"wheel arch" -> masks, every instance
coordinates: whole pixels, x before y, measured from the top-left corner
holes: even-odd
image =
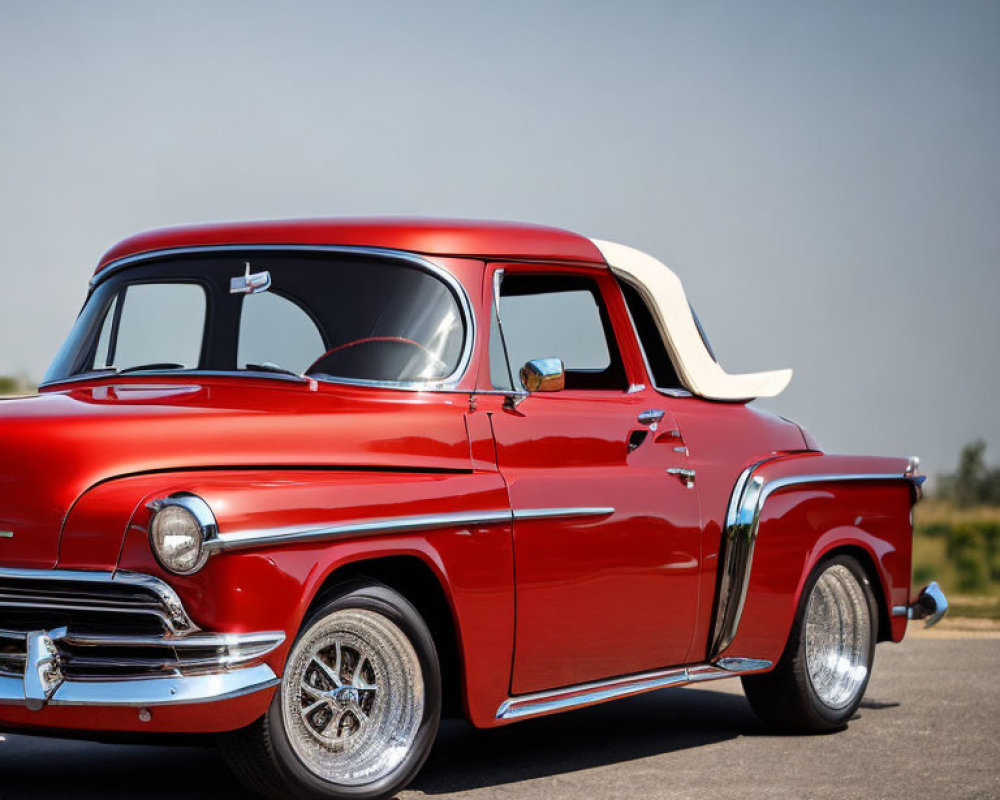
[[[856,531],[859,535],[845,542],[841,531],[837,534],[841,539],[840,543],[830,544],[815,557],[809,567],[803,571],[794,606],[798,608],[805,583],[810,575],[821,565],[841,555],[851,556],[859,563],[872,587],[876,604],[877,620],[877,629],[876,642],[891,640],[891,630],[890,603],[888,599],[888,582],[883,570],[879,567],[880,562],[869,546],[861,536],[862,532]]]
[[[316,608],[344,587],[356,582],[369,581],[380,583],[398,592],[414,606],[429,628],[436,647],[441,668],[443,714],[453,716],[462,715],[465,708],[465,685],[464,668],[459,637],[459,628],[451,598],[445,588],[446,580],[420,554],[405,554],[361,556],[350,561],[336,565],[317,585],[302,616],[303,621],[309,618]]]

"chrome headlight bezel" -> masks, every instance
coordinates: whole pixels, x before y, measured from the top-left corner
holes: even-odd
[[[191,575],[201,570],[207,561],[210,553],[207,543],[216,537],[218,529],[214,514],[207,502],[195,494],[187,492],[178,492],[149,504],[153,512],[148,525],[147,531],[150,548],[158,564],[170,573],[178,575]],[[191,566],[186,568],[177,568],[164,553],[158,543],[156,524],[163,511],[169,508],[175,508],[190,517],[192,525],[192,541],[196,543],[198,550],[197,556]]]

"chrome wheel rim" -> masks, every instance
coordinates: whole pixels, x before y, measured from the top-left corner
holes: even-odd
[[[842,709],[855,701],[863,689],[868,673],[868,665],[872,646],[870,612],[863,587],[850,569],[841,564],[837,564],[824,571],[813,587],[807,605],[805,623],[805,649],[807,672],[812,686],[820,702],[833,709]]]
[[[383,615],[363,609],[337,610],[313,624],[295,644],[282,681],[282,716],[289,743],[303,765],[322,780],[341,785],[354,786],[372,783],[393,772],[409,754],[423,717],[423,681],[418,655],[402,630]]]

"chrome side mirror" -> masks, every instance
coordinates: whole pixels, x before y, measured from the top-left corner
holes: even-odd
[[[520,381],[525,390],[529,392],[553,392],[563,390],[565,385],[565,367],[560,358],[543,358],[529,360],[521,369],[519,375]]]

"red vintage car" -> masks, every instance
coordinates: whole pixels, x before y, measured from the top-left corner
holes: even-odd
[[[680,684],[739,676],[755,712],[778,729],[826,732],[846,725],[865,693],[876,642],[902,640],[909,618],[940,619],[948,604],[935,583],[911,597],[912,510],[922,483],[912,459],[827,455],[803,428],[747,404],[785,388],[790,370],[733,376],[720,367],[673,271],[640,251],[555,229],[517,224],[419,220],[351,219],[229,224],[152,231],[124,240],[101,259],[81,314],[35,397],[0,401],[0,728],[42,734],[213,733],[236,774],[253,790],[272,797],[373,798],[392,794],[413,779],[427,755],[443,712],[489,727]]]

